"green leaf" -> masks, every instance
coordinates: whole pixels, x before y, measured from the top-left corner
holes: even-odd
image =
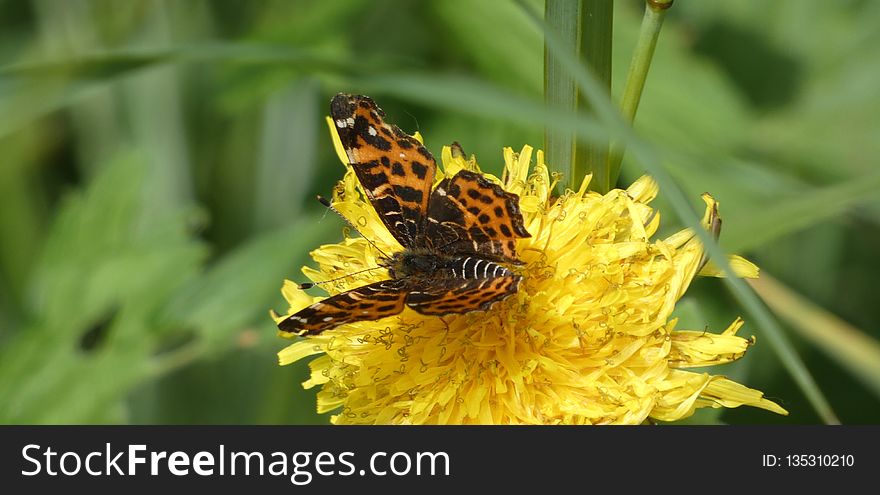
[[[323,130],[321,113],[318,107],[318,86],[314,80],[304,79],[281,90],[271,97],[263,110],[263,124],[260,156],[257,168],[254,215],[254,223],[257,229],[283,226],[298,215],[315,170],[319,129]]]
[[[340,223],[333,216],[323,219],[315,214],[301,217],[287,227],[261,235],[235,250],[202,275],[191,280],[169,299],[156,318],[160,326],[167,328],[190,328],[201,338],[196,349],[185,347],[159,357],[156,370],[164,371],[200,356],[202,352],[214,353],[227,349],[235,343],[235,337],[249,325],[267,317],[270,307],[280,307],[271,301],[281,301],[280,288],[285,277],[296,278],[294,268],[302,265],[308,252],[341,228]]]
[[[28,323],[0,349],[0,382],[5,398],[0,405],[0,417],[6,422],[87,422],[107,420],[107,411],[117,411],[121,399],[130,386],[147,376],[146,363],[153,348],[158,345],[158,335],[148,322],[159,303],[193,273],[205,255],[204,247],[188,238],[185,211],[158,211],[147,207],[143,189],[144,167],[141,158],[130,154],[121,156],[105,168],[84,193],[70,197],[54,222],[34,271],[27,304]]]

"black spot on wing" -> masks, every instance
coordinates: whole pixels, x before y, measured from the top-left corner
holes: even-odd
[[[452,203],[448,198],[435,196],[431,200],[431,211],[433,215],[432,218],[439,224],[450,222],[460,226],[464,223],[464,213]]]
[[[421,203],[423,199],[423,193],[422,191],[409,186],[394,185],[393,188],[394,194],[404,201],[409,202]]]
[[[511,193],[506,193],[506,201],[505,201],[508,214],[515,232],[520,237],[527,238],[532,236],[525,228],[521,213],[518,206],[518,196]]]
[[[376,294],[370,295],[370,298],[377,301],[393,301],[397,299],[397,296],[392,294],[385,294],[380,293]]]
[[[468,231],[468,235],[469,235],[471,239],[475,240],[480,243],[489,240],[485,233],[484,233],[483,229],[476,225],[471,227]]]
[[[413,172],[420,180],[425,179],[428,169],[428,167],[420,162],[414,160],[411,164],[411,168]]]
[[[358,175],[359,180],[364,188],[369,192],[389,182],[386,174],[381,172],[377,174],[369,173],[368,170],[359,169],[355,165],[355,170],[360,172]]]
[[[398,215],[402,215],[400,203],[394,198],[390,196],[384,196],[375,200],[375,210],[383,217],[389,216],[388,214],[394,212]]]
[[[359,115],[355,117],[355,122],[353,130],[355,134],[359,136],[369,145],[383,151],[389,151],[391,148],[391,142],[378,134],[377,130],[373,127],[374,136],[369,131],[371,124],[363,117]]]

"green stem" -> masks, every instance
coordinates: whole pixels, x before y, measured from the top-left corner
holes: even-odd
[[[545,4],[545,17],[548,27],[553,30],[560,42],[560,47],[589,65],[605,91],[610,93],[611,75],[612,20],[613,8],[611,0],[547,0]],[[545,152],[549,166],[559,172],[567,171],[565,185],[570,188],[577,188],[587,174],[593,174],[591,188],[604,192],[610,189],[611,177],[607,169],[607,145],[600,145],[578,138],[574,132],[557,128],[547,128],[545,132]],[[560,59],[552,55],[549,47],[545,43],[544,87],[546,105],[575,115],[580,110],[589,116],[594,113],[588,99],[581,95],[571,73]]]
[[[194,341],[159,357],[154,362],[150,370],[153,377],[159,377],[188,365],[196,361],[204,356],[205,347],[202,341]]]
[[[621,112],[627,122],[633,123],[644,87],[666,11],[672,6],[674,0],[647,0],[639,35],[628,72],[621,101]],[[616,181],[626,147],[622,143],[616,142],[611,145],[608,157],[608,169]]]
[[[581,32],[580,49],[581,59],[588,65],[606,93],[610,95],[611,87],[613,15],[613,4],[611,0],[584,0],[580,13],[580,28]],[[570,186],[576,189],[588,173],[592,174],[590,189],[604,194],[613,187],[616,181],[616,174],[609,169],[607,161],[607,147],[579,140],[575,136],[575,159],[572,164],[570,176]],[[588,99],[578,91],[578,107],[593,117],[595,113]]]
[[[547,106],[575,116],[577,102],[574,79],[559,60],[551,55],[550,48],[545,40],[544,75],[544,99]],[[576,53],[578,36],[578,2],[570,0],[545,0],[545,15],[549,28],[558,34],[560,41],[560,48],[570,53]],[[545,141],[544,146],[548,167],[565,175],[566,170],[575,171],[575,134],[571,131],[547,126],[545,130]]]

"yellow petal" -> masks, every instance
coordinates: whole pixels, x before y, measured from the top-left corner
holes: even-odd
[[[344,165],[349,166],[349,160],[344,148],[339,137],[336,127],[331,117],[327,116],[326,115],[325,119],[331,134],[331,139],[335,150],[339,159]]]
[[[634,201],[645,204],[651,202],[657,195],[659,191],[659,187],[655,180],[650,175],[643,175],[627,188],[627,192]]]
[[[321,345],[309,340],[303,340],[290,345],[278,352],[279,365],[287,365],[309,356],[325,352]]]
[[[737,255],[728,255],[728,262],[735,275],[742,278],[759,278],[759,267],[753,263],[742,257]],[[699,275],[703,276],[722,277],[725,275],[710,259],[704,267],[700,270]]]
[[[695,331],[679,330],[671,333],[672,347],[669,356],[669,366],[677,368],[686,368],[699,367],[722,364],[734,361],[742,357],[753,341],[735,335],[737,330],[743,325],[743,319],[737,318],[721,335],[704,331]]]

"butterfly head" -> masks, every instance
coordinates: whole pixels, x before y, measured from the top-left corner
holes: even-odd
[[[420,252],[420,250],[405,250],[396,253],[390,257],[380,262],[380,265],[386,268],[393,279],[398,279],[412,277],[417,277],[421,275],[430,275],[440,268],[442,261],[441,257],[436,253]]]

